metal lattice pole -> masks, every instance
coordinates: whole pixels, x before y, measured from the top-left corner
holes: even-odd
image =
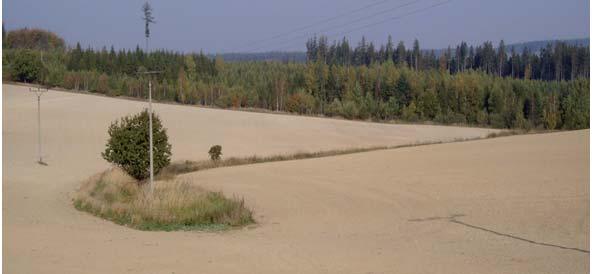
[[[38,163],[42,165],[48,165],[43,161],[42,150],[42,146],[41,135],[42,137],[41,130],[41,116],[40,103],[40,99],[42,94],[47,91],[42,89],[38,87],[37,89],[29,88],[30,92],[34,92],[36,94],[37,98],[37,104],[38,132],[38,159],[39,157]]]

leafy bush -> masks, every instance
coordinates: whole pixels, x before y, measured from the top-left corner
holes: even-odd
[[[242,104],[243,98],[242,94],[241,94],[234,89],[230,88],[231,89],[225,89],[220,97],[216,100],[215,104],[219,107],[226,108],[240,108]]]
[[[332,103],[327,106],[325,110],[325,114],[328,116],[340,116],[342,112],[342,105],[339,99],[337,98],[335,98]]]
[[[219,145],[215,145],[211,147],[208,153],[209,153],[211,160],[216,161],[220,160],[222,153],[222,147]]]
[[[311,113],[314,108],[315,104],[315,97],[310,94],[304,91],[298,91],[290,96],[286,102],[286,109],[290,112],[295,112],[301,114]]]
[[[109,162],[115,164],[120,167],[133,177],[139,180],[146,179],[149,175],[149,115],[147,109],[140,113],[132,116],[123,117],[120,121],[116,121],[111,124],[108,130],[109,138],[106,149],[102,154],[103,158]],[[153,150],[154,170],[155,174],[170,163],[171,151],[171,146],[168,142],[168,137],[158,116],[153,115]]]
[[[562,119],[563,121],[563,128],[568,129],[578,129],[587,128],[589,124],[590,97],[589,96],[589,83],[581,78],[576,81],[569,83],[571,92],[565,96],[561,104],[563,111]]]
[[[41,77],[43,69],[43,66],[38,55],[34,51],[30,50],[20,50],[16,51],[12,57],[11,68],[11,73],[15,80],[19,81],[30,82],[38,81]]]
[[[489,125],[490,125],[495,128],[507,128],[506,122],[504,116],[500,114],[494,113],[490,114],[489,115]]]
[[[65,55],[58,53],[48,54],[43,55],[44,76],[41,80],[45,85],[53,87],[56,86],[64,86],[64,81],[67,70],[65,64]]]
[[[359,115],[359,109],[357,104],[353,101],[346,101],[342,103],[342,112],[341,114],[344,118],[349,119],[354,119],[358,117]]]
[[[4,50],[4,51],[2,54],[2,79],[5,81],[12,81],[13,79],[13,75],[10,62],[9,61],[7,57],[7,55],[8,55],[6,50]]]
[[[379,105],[377,101],[373,99],[373,97],[371,93],[367,93],[366,96],[362,96],[359,101],[361,102],[359,104],[358,102],[359,108],[359,118],[364,120],[373,117],[380,117],[379,110]]]
[[[384,106],[385,119],[393,119],[398,115],[400,114],[400,108],[399,103],[394,96],[389,98],[387,102],[384,103],[383,108]]]
[[[419,119],[418,111],[415,102],[411,102],[408,106],[403,108],[402,113],[402,117],[404,120],[411,121],[418,121]]]

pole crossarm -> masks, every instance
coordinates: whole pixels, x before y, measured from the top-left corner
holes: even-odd
[[[41,96],[44,93],[48,91],[48,89],[46,88],[39,88],[41,87],[31,88],[30,86],[29,91],[32,92],[36,93],[37,96]]]

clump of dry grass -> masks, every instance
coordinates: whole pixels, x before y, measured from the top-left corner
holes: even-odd
[[[552,130],[532,129],[528,129],[530,130],[524,129],[513,129],[511,130],[504,130],[496,132],[489,133],[486,137],[487,138],[493,138],[510,136],[519,135],[534,134],[549,133],[556,132]]]
[[[511,130],[502,130],[504,131],[492,132],[487,135],[487,138],[495,138],[500,137],[511,136],[521,134],[525,134],[526,132],[527,131]]]
[[[244,200],[235,198],[229,199],[219,192],[211,192],[182,180],[156,182],[153,197],[149,194],[147,185],[141,185],[134,179],[121,170],[114,168],[92,177],[85,182],[77,193],[74,202],[76,208],[120,224],[143,230],[215,230],[244,225],[253,222],[251,211],[245,207]]]

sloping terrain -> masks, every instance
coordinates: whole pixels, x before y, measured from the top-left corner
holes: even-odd
[[[399,273],[569,273],[589,271],[589,227],[589,130],[513,137],[370,152],[333,157],[216,169],[183,175],[210,189],[243,196],[256,213],[257,225],[223,233],[187,232],[142,232],[119,226],[76,210],[71,206],[70,195],[85,178],[108,167],[100,155],[106,140],[106,129],[111,121],[123,115],[141,110],[145,103],[54,91],[42,96],[44,154],[49,166],[36,165],[36,98],[24,87],[3,85],[3,270],[7,273]],[[263,155],[379,145],[395,145],[418,142],[484,136],[492,130],[438,126],[391,125],[154,104],[169,132],[175,160],[207,158],[207,149],[214,144],[223,145],[225,156]]]

